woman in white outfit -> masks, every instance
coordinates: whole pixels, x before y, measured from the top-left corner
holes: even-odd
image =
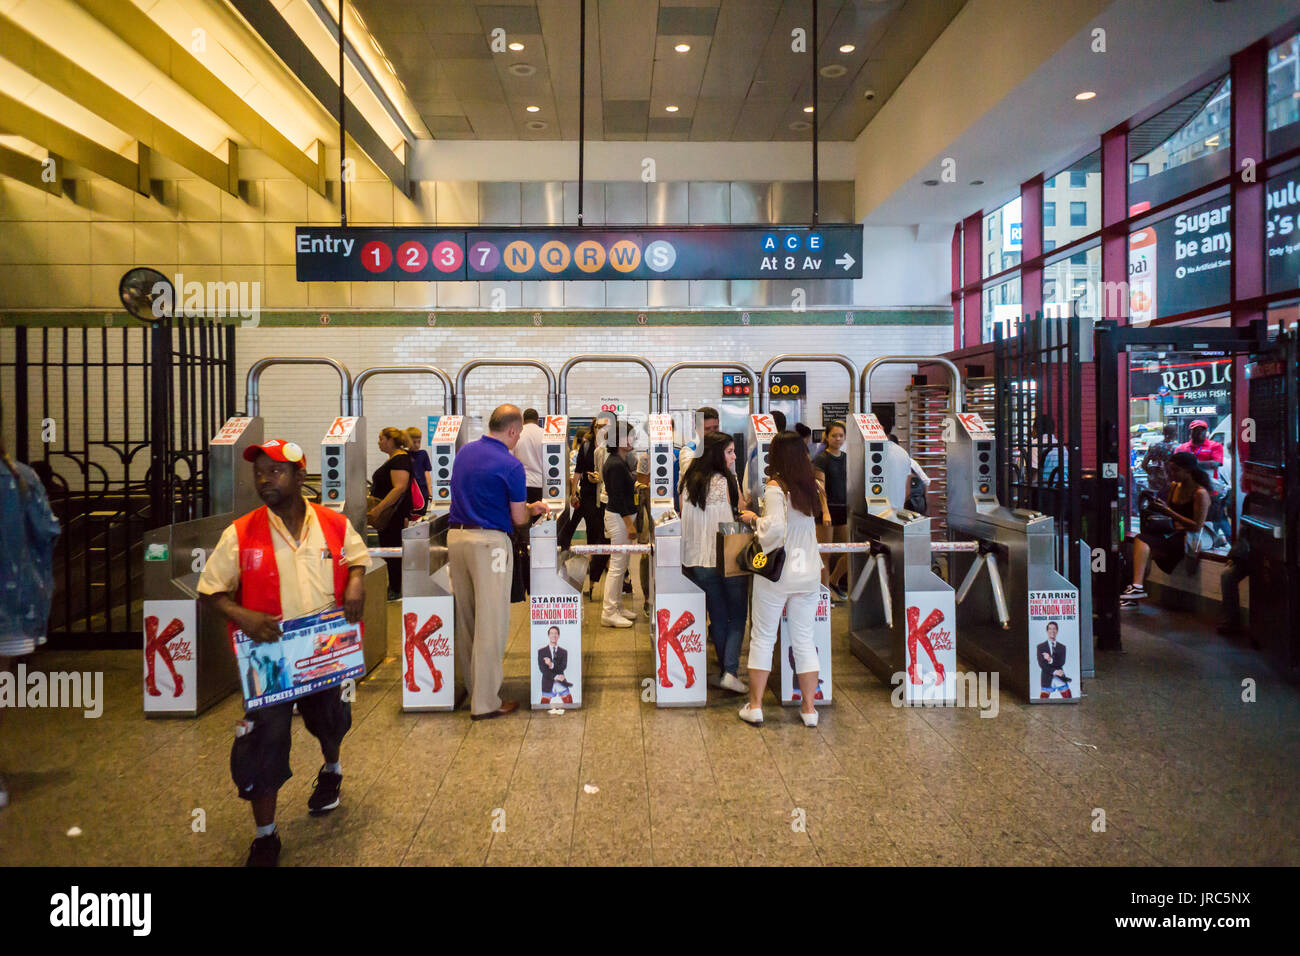
[[[818,679],[819,664],[814,638],[814,621],[819,598],[821,565],[813,516],[820,510],[812,466],[801,438],[794,431],[783,431],[771,442],[763,515],[756,523],[756,537],[765,554],[784,546],[785,561],[780,578],[775,582],[754,574],[752,582],[750,651],[748,660],[749,678],[749,701],[740,711],[741,719],[755,725],[763,723],[761,701],[772,664],[783,609],[787,616],[801,697],[801,716],[806,726],[817,726],[818,718],[814,703]]]

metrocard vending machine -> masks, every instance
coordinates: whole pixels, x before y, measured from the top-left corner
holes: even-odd
[[[703,591],[683,574],[681,568],[681,519],[673,510],[672,491],[672,420],[670,414],[658,413],[649,416],[651,517],[653,521],[654,558],[653,563],[654,616],[651,622],[652,649],[655,661],[655,702],[660,707],[702,706],[707,703],[707,652],[705,599]]]
[[[577,709],[582,705],[582,604],[580,588],[568,579],[558,558],[558,527],[568,499],[567,415],[546,415],[539,423],[544,432],[542,461],[543,469],[542,499],[548,506],[547,513],[530,526],[529,662],[531,707],[535,709],[548,708]]]
[[[450,481],[456,453],[466,438],[462,415],[441,415],[430,429],[428,448],[433,470],[429,507],[425,517],[402,531],[402,706],[404,711],[449,711],[454,708],[455,612],[447,553],[447,538],[450,504]]]

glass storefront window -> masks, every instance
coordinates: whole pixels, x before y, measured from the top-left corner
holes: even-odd
[[[1101,250],[1099,245],[1046,265],[1043,271],[1043,294],[1044,316],[1069,316],[1075,314],[1094,320],[1100,318],[1101,290]]]
[[[982,342],[993,342],[995,337],[994,330],[1000,327],[1004,338],[1009,338],[1016,335],[1021,317],[1020,277],[1016,276],[1008,280],[983,289]]]
[[[1076,240],[1099,230],[1101,221],[1101,185],[1100,152],[1096,151],[1044,182],[1043,193],[1043,235],[1045,251]]]
[[[1022,250],[1021,237],[1022,230],[1021,199],[1017,197],[984,217],[984,241],[983,248],[984,278],[1019,264]]]
[[[1145,490],[1160,495],[1168,485],[1162,461],[1173,451],[1186,450],[1198,454],[1216,492],[1207,526],[1215,539],[1215,552],[1226,555],[1232,538],[1231,524],[1233,467],[1232,356],[1218,353],[1137,351],[1129,352],[1129,458],[1132,486],[1132,514],[1137,519],[1140,493]],[[1204,420],[1208,427],[1206,438],[1213,444],[1191,447],[1191,423]],[[1173,437],[1167,447],[1156,447],[1165,441],[1165,426],[1171,426]],[[1133,534],[1139,530],[1136,519],[1131,525]],[[1223,465],[1216,463],[1221,453]]]
[[[1270,49],[1267,58],[1267,94],[1266,107],[1267,153],[1273,155],[1300,144],[1300,33]]]
[[[1130,321],[1135,324],[1146,324],[1156,319],[1226,303],[1230,293],[1231,251],[1231,202],[1225,195],[1164,218],[1132,233],[1129,238]]]
[[[1138,126],[1129,133],[1129,205],[1156,205],[1228,174],[1230,169],[1231,97],[1230,80],[1224,77],[1199,90]]]
[[[1300,168],[1269,179],[1266,184],[1266,288],[1269,293],[1300,287]]]

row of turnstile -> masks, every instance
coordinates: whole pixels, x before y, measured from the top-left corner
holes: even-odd
[[[961,704],[966,686],[956,668],[957,652],[980,669],[1000,672],[1001,685],[1033,701],[1079,701],[1081,677],[1091,665],[1090,617],[1081,612],[1080,591],[1054,567],[1052,518],[999,505],[994,480],[994,437],[977,414],[962,412],[959,373],[951,363],[925,355],[877,358],[860,372],[843,355],[787,354],[774,357],[758,375],[742,363],[685,362],[672,366],[660,380],[652,364],[637,356],[590,354],[568,360],[557,379],[545,364],[529,360],[484,359],[462,367],[454,386],[448,374],[431,365],[379,366],[352,378],[339,362],[315,357],[266,358],[249,368],[246,415],[230,419],[211,443],[211,516],[154,530],[145,537],[144,704],[148,715],[196,715],[240,686],[224,623],[197,602],[196,584],[206,554],[232,519],[259,506],[243,451],[265,439],[259,399],[260,375],[280,363],[331,366],[340,378],[340,411],[321,440],[321,503],[344,513],[358,530],[365,529],[367,433],[363,409],[363,384],[380,374],[433,375],[443,384],[445,413],[432,428],[428,448],[435,472],[428,514],[404,530],[401,549],[374,549],[372,555],[402,559],[401,656],[404,709],[449,711],[454,705],[455,607],[446,555],[450,481],[457,449],[465,442],[466,377],[475,367],[522,365],[542,370],[548,382],[543,500],[549,512],[530,527],[531,589],[529,598],[531,699],[533,707],[569,708],[582,706],[582,582],[589,557],[616,548],[653,556],[651,633],[655,664],[647,697],[661,706],[701,706],[707,701],[705,596],[681,571],[681,522],[674,509],[672,419],[667,413],[669,380],[684,368],[738,370],[760,385],[745,437],[762,476],[775,426],[765,407],[771,370],[785,362],[828,362],[843,366],[869,410],[871,375],[884,363],[940,363],[951,375],[952,417],[947,439],[949,541],[931,541],[930,518],[892,506],[911,462],[870,413],[852,413],[847,446],[852,541],[821,547],[850,554],[850,648],[888,687],[902,683],[904,704]],[[576,364],[610,362],[640,364],[649,376],[652,544],[558,546],[558,526],[568,504],[567,380]],[[367,671],[387,657],[386,564],[376,559],[366,577],[365,645]],[[832,702],[830,593],[822,587],[815,630],[822,671],[817,704]],[[783,623],[777,662],[783,703],[799,700],[788,636]]]

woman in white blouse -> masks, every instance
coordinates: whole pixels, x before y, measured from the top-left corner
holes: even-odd
[[[719,524],[736,521],[740,495],[734,469],[736,457],[732,436],[719,432],[705,435],[702,445],[690,463],[682,480],[682,572],[704,591],[710,632],[720,671],[716,685],[735,693],[747,693],[748,687],[738,677],[739,657],[745,626],[748,581],[744,575],[725,577],[717,568],[716,539]],[[751,511],[741,511],[739,519],[751,524],[757,518]]]
[[[815,727],[819,719],[814,704],[818,680],[819,663],[814,638],[814,622],[819,598],[821,565],[813,516],[821,511],[812,466],[802,439],[793,431],[780,432],[769,447],[768,480],[765,487],[763,516],[756,521],[756,537],[765,554],[784,547],[785,559],[780,578],[774,582],[755,574],[752,578],[751,625],[749,660],[749,701],[739,712],[740,719],[755,725],[763,723],[761,701],[771,667],[783,609],[787,616],[793,649],[796,675],[801,692],[801,718],[806,726]]]

